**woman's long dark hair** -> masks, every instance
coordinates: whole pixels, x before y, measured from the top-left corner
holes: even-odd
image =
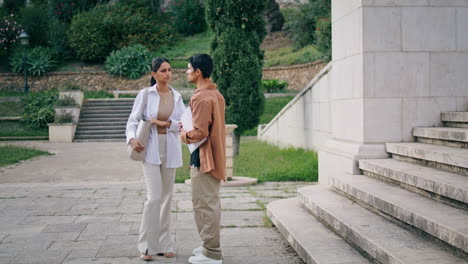
[[[161,57],[156,57],[158,58],[153,59],[151,66],[151,71],[153,72],[157,72],[157,71],[160,67],[162,63],[166,62],[170,64],[169,60],[165,58]],[[154,86],[156,83],[156,81],[153,76],[151,76],[150,85],[150,86]]]

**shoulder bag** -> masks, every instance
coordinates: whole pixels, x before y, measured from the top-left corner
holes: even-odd
[[[143,117],[143,113],[148,101],[148,88],[145,88],[143,95],[143,102],[142,106],[140,110],[140,119],[136,132],[136,138],[145,148],[143,151],[139,152],[135,151],[131,146],[131,144],[128,145],[128,151],[130,158],[131,159],[135,161],[142,161],[144,160],[147,147],[150,133],[151,126],[151,122],[149,121],[145,121]]]

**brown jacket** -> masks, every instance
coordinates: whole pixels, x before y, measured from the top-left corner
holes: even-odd
[[[226,141],[225,136],[225,102],[224,98],[216,88],[216,84],[213,83],[205,87],[201,87],[196,89],[190,101],[190,105],[192,113],[193,130],[181,134],[182,141],[186,143],[194,143],[208,137],[207,141],[200,146],[200,156],[201,172],[206,173],[210,173],[212,176],[221,180],[225,180],[226,155],[225,150]]]

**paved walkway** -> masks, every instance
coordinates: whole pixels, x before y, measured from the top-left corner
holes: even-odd
[[[128,161],[123,143],[98,143],[53,144],[42,142],[19,142],[14,144],[31,145],[55,154],[51,156],[44,156],[0,169],[0,263],[18,263],[51,264],[58,263],[75,264],[90,263],[105,264],[143,263],[138,257],[136,245],[145,193],[140,163]],[[302,261],[277,230],[271,227],[264,213],[264,205],[273,200],[294,196],[298,187],[305,185],[304,183],[265,183],[246,187],[223,187],[221,191],[222,203],[222,246],[225,264],[302,264]],[[172,232],[177,244],[177,257],[173,259],[158,258],[151,263],[186,263],[191,254],[191,250],[200,244],[193,218],[190,187],[183,184],[176,184],[172,209]]]

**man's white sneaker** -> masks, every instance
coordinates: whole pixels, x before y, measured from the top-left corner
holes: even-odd
[[[192,253],[194,253],[192,254],[196,256],[202,254],[203,250],[203,246],[199,246],[201,247],[198,247],[194,249],[193,249]]]
[[[222,260],[217,260],[209,258],[202,254],[194,256],[193,256],[188,259],[189,263],[194,264],[221,264],[223,263]]]

